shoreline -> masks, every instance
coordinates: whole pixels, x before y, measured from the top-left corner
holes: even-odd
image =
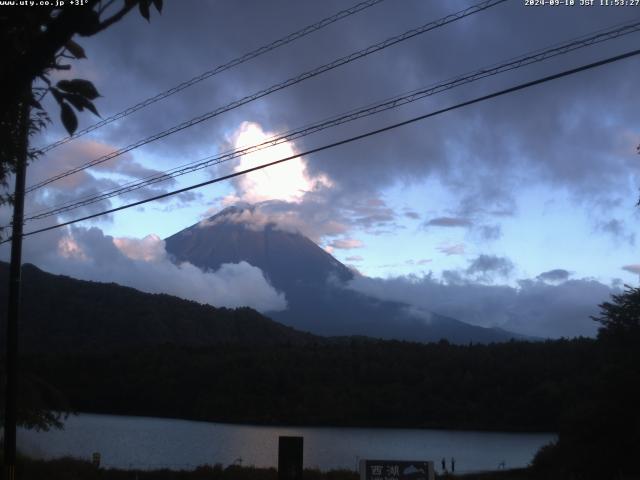
[[[268,468],[233,465],[224,467],[220,464],[207,464],[198,466],[190,470],[171,470],[163,468],[152,470],[109,468],[96,467],[91,461],[75,457],[64,457],[52,459],[41,459],[31,458],[21,454],[19,458],[17,472],[22,480],[34,480],[42,478],[50,478],[58,480],[69,480],[79,478],[87,480],[122,480],[134,474],[138,480],[202,480],[206,479],[219,480],[278,480],[277,468]],[[440,474],[436,473],[435,479],[496,480],[541,480],[545,477],[536,473],[530,468],[453,474],[449,473]],[[303,475],[304,480],[359,480],[359,475],[355,470],[339,469],[323,471],[305,467]]]
[[[20,434],[22,452],[35,458],[59,458],[68,455],[88,459],[92,452],[101,452],[104,466],[123,469],[138,468],[194,469],[197,465],[219,463],[223,466],[233,465],[242,456],[241,465],[268,468],[275,467],[278,448],[278,437],[284,435],[304,436],[305,452],[305,466],[327,471],[335,469],[355,470],[358,458],[421,459],[434,461],[437,467],[441,458],[454,456],[458,461],[458,474],[498,470],[503,460],[510,469],[528,467],[539,449],[557,440],[555,435],[539,434],[415,429],[376,429],[316,427],[299,428],[208,423],[189,420],[79,413],[78,417],[67,419],[64,429],[43,433],[23,430]]]

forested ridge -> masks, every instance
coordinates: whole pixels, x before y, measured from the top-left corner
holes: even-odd
[[[163,344],[169,342],[181,345],[206,346],[221,343],[246,344],[277,344],[288,342],[297,344],[320,339],[311,335],[273,321],[251,308],[218,308],[164,294],[151,294],[115,284],[84,281],[61,275],[53,275],[28,264],[23,266],[22,314],[20,326],[20,351],[25,352],[109,352]],[[0,304],[6,304],[8,273],[8,265],[0,261]]]
[[[444,342],[430,344],[355,339],[344,343],[268,346],[219,345],[214,347],[197,348],[169,345],[98,354],[42,354],[25,356],[23,367],[59,389],[69,400],[71,408],[79,411],[172,417],[214,421],[272,424],[392,426],[503,430],[556,431],[561,423],[563,413],[588,390],[592,372],[597,365],[599,352],[595,342],[587,339],[533,343],[515,341],[501,344],[457,346]]]

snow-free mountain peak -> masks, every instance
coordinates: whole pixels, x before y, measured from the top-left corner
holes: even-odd
[[[430,312],[422,311],[402,303],[380,300],[349,289],[349,281],[354,277],[352,271],[308,238],[289,226],[282,226],[252,205],[231,206],[210,217],[167,238],[166,249],[176,262],[189,262],[205,270],[216,270],[223,264],[244,261],[261,269],[268,281],[279,291],[285,294],[288,306],[286,310],[268,313],[273,319],[293,327],[321,335],[364,335],[381,338],[420,341],[437,341],[443,338],[458,343],[504,341],[516,336],[502,330],[474,326]]]

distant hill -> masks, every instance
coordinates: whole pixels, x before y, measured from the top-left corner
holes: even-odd
[[[114,284],[85,281],[47,273],[27,263],[23,268],[22,317],[20,328],[20,350],[24,352],[45,351],[50,353],[81,351],[93,352],[135,348],[166,344],[199,347],[221,344],[251,345],[304,344],[316,340],[314,336],[277,323],[249,308],[230,309],[213,307],[163,294],[150,294]],[[4,317],[7,298],[8,265],[0,261],[0,310]]]
[[[428,342],[443,339],[456,343],[480,342],[484,343],[506,341],[520,336],[500,329],[475,326],[431,312],[416,309],[400,302],[382,301],[347,288],[347,283],[355,274],[344,265],[305,236],[279,228],[277,224],[253,225],[245,220],[250,217],[254,207],[233,207],[226,209],[206,220],[174,234],[165,240],[167,251],[177,263],[187,261],[205,270],[216,270],[223,264],[245,261],[261,269],[274,287],[285,293],[288,305],[287,310],[267,313],[270,317],[289,326],[323,336],[340,336],[363,335],[379,338]]]

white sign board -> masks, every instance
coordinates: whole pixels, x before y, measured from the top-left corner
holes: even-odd
[[[435,478],[433,461],[408,461],[404,460],[400,461],[392,460],[368,460],[362,459],[359,463],[360,480],[434,480]]]

